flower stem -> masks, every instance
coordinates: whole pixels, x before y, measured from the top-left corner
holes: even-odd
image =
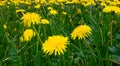
[[[36,34],[38,38],[36,47],[36,52],[38,52],[38,47],[39,49],[38,45],[39,47],[39,42],[38,41],[40,41],[41,45],[43,43],[40,37],[39,32],[38,34],[39,30],[38,32],[35,27],[33,25],[33,29],[34,29]],[[39,29],[40,31],[40,26],[39,25]]]
[[[112,35],[112,23],[114,22],[111,22],[110,25],[110,43],[112,47],[112,38],[113,40]]]

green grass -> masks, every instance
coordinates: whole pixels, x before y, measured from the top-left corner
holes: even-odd
[[[2,6],[0,8],[0,66],[115,66],[120,64],[120,41],[119,43],[120,37],[120,17],[118,14],[112,13],[103,13],[102,10],[103,8],[99,6],[95,6],[91,5],[92,6],[84,7],[83,5],[77,4],[68,5],[64,4],[64,9],[61,8],[61,5],[54,5],[56,4],[48,5],[41,5],[41,8],[37,10],[37,9],[34,8],[34,4],[30,6],[32,8],[28,9],[28,5],[24,5],[22,4],[17,7],[16,9],[15,5],[11,5],[10,4],[8,9],[8,5]],[[44,18],[48,19],[51,23],[47,25],[41,25],[43,24],[33,26],[32,28],[37,34],[38,35],[31,40],[32,41],[26,42],[20,42],[19,39],[23,32],[26,28],[23,26],[22,21],[21,19],[22,15],[21,13],[17,13],[14,11],[18,9],[19,8],[23,9],[27,12],[35,12],[39,14]],[[61,35],[69,37],[70,44],[68,47],[66,52],[62,55],[58,56],[50,55],[50,56],[46,54],[41,50],[42,44],[48,37],[54,35]],[[89,25],[92,29],[92,35],[84,40],[80,40],[76,39],[75,40],[71,39],[70,33],[74,30],[74,28],[78,26],[80,24],[84,24]],[[58,15],[48,15],[49,11],[47,9],[48,6],[51,6],[58,11]],[[81,14],[77,14],[77,10],[79,7],[81,10]],[[67,15],[63,15],[62,13],[63,11],[67,11]],[[7,25],[7,29],[4,29],[3,26],[5,24]]]

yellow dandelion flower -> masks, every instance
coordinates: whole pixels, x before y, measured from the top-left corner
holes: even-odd
[[[89,26],[85,25],[81,25],[77,27],[76,27],[71,34],[72,39],[76,39],[74,38],[78,37],[78,39],[84,39],[90,35],[92,30]]]
[[[80,3],[80,1],[78,0],[72,0],[71,3]]]
[[[3,26],[4,29],[7,29],[7,27],[5,23]]]
[[[79,7],[77,10],[78,15],[79,14],[81,14],[81,9]]]
[[[46,8],[49,10],[50,10],[54,9],[51,7]]]
[[[61,12],[65,15],[68,13],[66,12]]]
[[[116,6],[108,6],[104,8],[103,11],[104,12],[112,12],[112,11],[116,13],[119,13],[120,15],[120,8]]]
[[[94,0],[80,0],[82,5],[84,5],[86,7],[91,5],[95,5],[95,4]]]
[[[68,0],[58,0],[56,1],[61,3],[63,2],[66,2]]]
[[[55,0],[48,0],[48,3],[55,3],[57,1]]]
[[[34,3],[39,3],[41,1],[39,0],[33,0],[36,2]]]
[[[46,0],[34,0],[36,4],[37,3],[46,3]]]
[[[35,32],[31,29],[26,29],[23,34],[24,35],[20,37],[20,41],[30,41],[32,38],[33,37],[35,36]]]
[[[25,12],[25,10],[21,9],[17,10],[16,9],[16,13],[21,12]]]
[[[25,27],[31,27],[32,23],[34,25],[35,24],[39,24],[40,22],[40,18],[43,18],[38,14],[33,12],[29,12],[25,14],[24,14],[22,18],[20,19],[23,19],[23,23]]]
[[[16,9],[16,13],[19,13],[24,14],[25,10],[21,9],[17,10]]]
[[[57,11],[53,9],[51,11],[50,9],[50,14],[55,15],[57,14]]]
[[[67,46],[69,42],[68,39],[68,37],[67,37],[56,35],[57,36],[52,36],[48,37],[48,39],[43,43],[42,48],[44,53],[51,55],[54,53],[55,55],[59,54],[58,55],[65,53],[63,52],[66,51]]]
[[[38,5],[34,6],[37,10],[38,9],[40,8],[40,4],[36,4]]]
[[[41,19],[41,23],[44,24],[49,24],[49,21],[46,19]]]
[[[99,5],[103,6],[107,6],[108,5],[104,2],[103,2]]]
[[[5,4],[6,1],[0,1],[0,6],[6,5]]]

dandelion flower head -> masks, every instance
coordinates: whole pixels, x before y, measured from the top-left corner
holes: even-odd
[[[7,25],[5,23],[3,26],[4,29],[7,29]]]
[[[93,34],[91,32],[92,30],[89,26],[85,25],[79,25],[79,26],[75,28],[71,34],[72,39],[76,39],[74,38],[78,37],[78,39],[84,39],[90,35],[91,34]]]
[[[39,9],[41,5],[40,4],[36,4],[38,5],[34,6],[36,9]]]
[[[41,24],[49,24],[49,21],[46,19],[41,19]]]
[[[33,12],[29,12],[25,14],[24,14],[22,18],[20,19],[23,19],[23,23],[25,27],[31,27],[32,23],[34,25],[35,24],[39,24],[41,18],[43,18],[38,14]]]
[[[66,51],[66,50],[68,43],[69,42],[67,37],[56,35],[57,36],[52,36],[48,37],[48,39],[44,42],[42,46],[43,52],[49,55],[52,55],[54,52],[55,55],[59,54],[58,55],[65,53],[63,52]]]
[[[53,9],[51,9],[50,12],[51,15],[56,15],[57,13],[57,11]]]
[[[23,34],[24,35],[20,37],[20,41],[30,41],[32,38],[33,37],[35,36],[35,32],[31,29],[26,29]]]
[[[65,15],[68,13],[66,12],[61,12]]]
[[[0,6],[1,6],[5,5],[6,1],[0,1]]]
[[[21,9],[17,10],[16,9],[16,13],[21,12],[25,12],[25,10]]]
[[[104,8],[103,11],[104,12],[112,12],[112,11],[116,13],[119,13],[120,15],[120,8],[116,6],[108,6]]]

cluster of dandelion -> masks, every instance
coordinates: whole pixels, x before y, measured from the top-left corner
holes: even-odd
[[[64,53],[66,50],[68,44],[69,46],[69,41],[68,37],[66,37],[59,35],[56,35],[48,37],[48,39],[42,44],[42,48],[43,52],[49,55],[56,54],[54,55],[59,55]],[[40,23],[45,24],[49,24],[49,21],[46,19],[42,19],[42,18],[39,14],[31,12],[27,12],[29,13],[23,14],[23,17],[22,18],[24,27],[31,27],[33,25],[34,26],[36,24],[42,24]],[[89,36],[90,36],[92,30],[89,26],[85,25],[81,25],[77,27],[76,27],[71,34],[71,38],[75,40],[76,37],[78,37],[78,39],[84,39]],[[35,36],[35,32],[31,29],[26,29],[23,34],[20,38],[21,41],[30,41],[32,38],[33,37]],[[57,13],[53,11],[54,12],[49,12],[54,15]],[[52,10],[54,9],[50,7],[47,9]]]
[[[22,23],[25,28],[25,32],[24,30],[23,33],[20,37],[20,41],[24,42],[22,41],[24,41],[28,42],[32,40],[32,38],[36,36],[37,32],[32,29],[35,25],[39,25],[40,27],[40,24],[49,24],[49,20],[48,20],[45,18],[44,18],[39,14],[35,12],[27,12],[23,9],[20,9],[16,10],[16,12],[17,13],[21,12],[23,16],[21,17]],[[42,48],[41,48],[45,54],[52,55],[52,54],[59,55],[64,54],[65,51],[67,51],[67,47],[70,43],[69,42],[69,38],[67,36],[65,37],[61,35],[55,35],[51,36],[48,36],[48,39],[46,40],[45,41],[42,45]],[[72,39],[75,40],[78,36],[78,39],[85,39],[91,35],[92,34],[92,30],[89,26],[85,25],[80,25],[76,27],[71,33],[71,35],[70,33]],[[85,6],[88,6],[92,4],[94,4],[95,6],[94,0],[90,1],[87,1],[88,2],[82,0],[81,1],[77,0],[68,1],[66,0],[67,1],[61,0],[57,0],[57,2],[54,0],[48,0],[48,2],[43,0],[39,1],[40,0],[36,0],[34,1],[38,3],[35,6],[36,9],[39,9],[41,5],[40,3],[42,2],[42,3],[54,3],[58,4],[60,2],[66,2],[66,4],[76,3],[80,3]],[[19,3],[32,4],[32,1],[30,0],[29,1],[25,0],[23,1],[21,0],[17,1],[13,0],[11,1],[18,5]],[[49,15],[55,15],[59,14],[54,8],[50,7],[48,7]],[[62,13],[65,15],[68,13],[64,11]],[[81,13],[80,9],[78,9],[78,12]],[[5,27],[4,25],[4,28],[5,29],[8,29],[6,28]],[[86,5],[85,2],[86,2],[88,4]]]
[[[4,0],[0,1],[0,6],[6,5],[4,4],[6,3],[13,4],[13,3],[17,6],[20,4],[25,4],[30,5],[34,3],[36,4],[35,7],[37,9],[39,9],[41,4],[53,4],[60,5],[61,3],[70,4],[80,4],[86,7],[92,5],[96,5],[96,3],[100,2],[100,5],[103,6],[112,5],[117,6],[115,5],[120,5],[120,1],[118,0]]]
[[[61,35],[52,35],[54,36],[49,36],[47,40],[42,44],[42,49],[45,54],[52,55],[52,54],[59,55],[64,54],[65,50],[66,52],[67,45],[69,45],[69,38],[67,37],[65,37]],[[91,32],[92,30],[89,26],[85,25],[81,25],[77,27],[76,27],[71,34],[71,38],[75,40],[76,37],[78,37],[78,39],[84,39],[89,36],[91,35],[89,34],[93,34]],[[30,41],[32,37],[36,36],[35,35],[35,33],[32,29],[29,29],[25,30],[26,31],[22,34],[24,35],[20,37],[20,40],[23,41]]]
[[[58,55],[65,53],[63,52],[66,51],[67,45],[69,45],[68,37],[65,37],[58,35],[54,36],[47,37],[49,38],[44,42],[42,46],[43,52],[45,52],[45,53],[50,55],[54,53],[55,55],[59,54]],[[78,39],[84,39],[89,36],[91,35],[89,34],[93,34],[91,32],[92,30],[89,26],[85,25],[81,25],[77,27],[76,27],[71,34],[71,38],[73,38],[75,40],[76,37],[78,37]]]
[[[0,2],[0,5],[3,6],[5,2],[6,3],[11,3],[12,4],[13,3],[17,6],[19,6],[19,4],[25,4],[30,5],[34,3],[38,5],[35,6],[36,9],[40,8],[40,4],[53,4],[60,5],[61,3],[70,4],[81,4],[85,6],[94,5],[95,5],[95,1],[93,0],[14,0],[6,1],[8,0],[4,0]]]
[[[24,27],[29,27],[30,28],[30,27],[35,25],[35,24],[39,25],[37,24],[49,24],[49,21],[48,20],[44,18],[42,20],[42,17],[38,14],[34,12],[27,12],[25,15],[24,13],[22,18],[20,18],[24,21],[23,22]],[[20,40],[23,41],[30,41],[31,40],[34,35],[35,37],[35,33],[32,29],[26,29],[23,34],[23,38],[21,35]],[[17,12],[20,11],[21,11],[21,10],[17,10]],[[22,10],[22,11],[23,11],[24,10]]]

